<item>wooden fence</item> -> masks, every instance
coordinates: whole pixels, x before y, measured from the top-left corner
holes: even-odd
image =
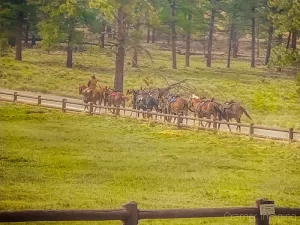
[[[137,204],[134,201],[123,205],[121,209],[109,210],[37,210],[15,211],[0,211],[0,222],[22,222],[45,221],[122,221],[124,225],[137,225],[140,220],[168,219],[185,218],[208,218],[249,217],[247,218],[254,217],[256,225],[269,225],[270,219],[271,216],[291,217],[295,218],[300,216],[300,208],[287,208],[275,207],[274,201],[263,199],[257,199],[255,207],[241,207],[219,208],[182,209],[160,210],[138,210]]]
[[[266,126],[256,125],[252,123],[248,124],[242,123],[236,123],[192,117],[188,116],[176,115],[172,115],[154,112],[137,110],[128,108],[123,108],[119,107],[98,105],[80,103],[73,100],[69,101],[65,98],[61,99],[61,100],[49,98],[43,98],[41,95],[37,96],[29,95],[7,92],[0,92],[3,95],[12,96],[12,99],[2,98],[1,100],[24,103],[33,105],[37,105],[46,107],[51,108],[60,109],[64,112],[68,111],[79,112],[83,112],[83,109],[76,108],[72,107],[68,107],[68,105],[74,105],[83,107],[87,107],[89,110],[86,112],[90,115],[96,115],[101,113],[101,109],[105,114],[109,110],[113,110],[117,116],[126,115],[126,113],[130,113],[130,118],[135,112],[135,117],[139,117],[140,114],[145,115],[147,118],[155,116],[154,122],[162,123],[170,125],[174,125],[180,128],[186,128],[191,129],[195,128],[198,130],[207,130],[218,131],[218,125],[240,126],[244,128],[248,128],[246,132],[242,132],[241,134],[249,136],[251,138],[256,137],[261,138],[265,138],[277,140],[282,140],[291,142],[300,141],[300,137],[295,139],[295,134],[300,134],[300,131],[295,130],[292,128],[288,129],[284,128],[268,127]],[[256,130],[267,131],[281,132],[281,135],[273,136],[262,134],[258,134],[254,131],[258,131]],[[201,122],[206,122],[211,123],[213,128],[210,128],[201,126]],[[177,119],[177,123],[176,124],[165,121],[166,117],[170,118]],[[30,99],[34,99],[35,101],[31,101],[19,99],[17,98],[20,97]],[[50,102],[55,104],[41,103],[47,101],[45,102]],[[98,109],[99,113],[96,113]],[[185,123],[182,121],[185,120]]]

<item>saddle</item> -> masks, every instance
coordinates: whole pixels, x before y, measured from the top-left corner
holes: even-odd
[[[168,101],[170,103],[176,102],[176,101],[178,97],[179,96],[169,96]]]
[[[113,98],[114,97],[121,92],[113,92],[110,94]]]

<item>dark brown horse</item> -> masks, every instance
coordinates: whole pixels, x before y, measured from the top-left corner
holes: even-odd
[[[243,113],[251,120],[252,120],[248,113],[247,112],[244,107],[243,107],[239,104],[233,101],[228,102],[227,100],[221,107],[219,107],[222,112],[222,116],[228,123],[230,119],[235,119],[237,123],[241,123],[241,117],[243,114]],[[239,131],[241,131],[241,126],[239,125],[237,125],[236,132],[239,128]],[[228,126],[230,131],[231,131],[230,127]]]
[[[214,98],[210,99],[212,100],[201,100],[201,101],[197,108],[196,113],[198,116],[198,118],[202,118],[205,117],[210,120],[213,115],[213,120],[219,119],[219,121],[222,117],[222,113],[218,106],[217,107],[217,103],[214,102]],[[205,126],[206,128],[207,124],[209,128],[211,124],[211,122],[207,122]],[[203,126],[202,122],[201,120],[201,125]]]

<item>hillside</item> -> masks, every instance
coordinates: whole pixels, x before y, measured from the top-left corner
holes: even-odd
[[[250,69],[249,62],[242,59],[233,60],[231,69],[226,68],[225,57],[216,57],[213,61],[213,68],[205,68],[205,58],[201,56],[191,56],[191,68],[184,68],[184,55],[178,55],[178,70],[171,70],[171,52],[159,50],[159,45],[150,45],[145,45],[150,51],[153,59],[153,63],[145,52],[139,57],[139,69],[131,68],[130,60],[131,52],[127,52],[127,62],[125,74],[125,89],[145,87],[145,77],[152,82],[152,87],[163,87],[167,85],[166,81],[171,82],[188,79],[190,89],[180,93],[186,96],[193,93],[210,97],[214,96],[216,100],[221,102],[232,99],[240,102],[249,112],[255,123],[282,127],[300,129],[300,124],[298,117],[300,110],[299,99],[296,92],[296,85],[293,76],[272,71],[264,67]],[[100,50],[94,46],[90,46],[88,51],[74,54],[74,69],[65,69],[65,53],[58,51],[48,54],[38,49],[26,49],[23,54],[24,62],[15,62],[12,56],[0,58],[0,87],[22,90],[35,91],[45,93],[53,93],[80,98],[77,87],[81,83],[87,83],[90,75],[96,75],[102,85],[113,86],[114,74],[114,57],[109,50]]]

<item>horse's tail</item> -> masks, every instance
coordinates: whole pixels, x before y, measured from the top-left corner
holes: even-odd
[[[247,112],[245,108],[241,106],[242,112],[244,112],[247,117],[251,120],[252,120],[252,119],[248,113]]]

